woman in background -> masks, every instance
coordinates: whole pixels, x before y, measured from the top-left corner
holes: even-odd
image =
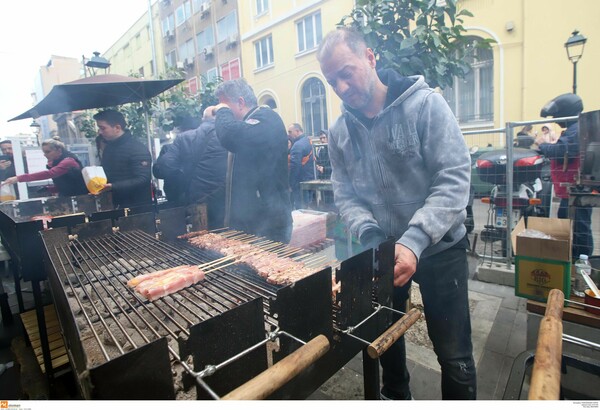
[[[47,139],[42,144],[42,150],[48,161],[47,166],[47,170],[34,173],[20,175],[11,177],[5,180],[2,185],[20,182],[28,182],[41,180],[52,179],[55,186],[58,192],[59,196],[70,196],[83,195],[88,193],[82,174],[82,165],[78,158],[74,154],[67,150],[65,145],[61,142],[53,139]]]

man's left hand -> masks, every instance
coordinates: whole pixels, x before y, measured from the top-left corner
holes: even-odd
[[[394,286],[400,287],[406,284],[412,277],[416,271],[417,263],[417,258],[411,250],[400,244],[396,244],[395,249],[394,281]]]
[[[112,184],[110,183],[108,183],[103,186],[103,188],[97,193],[101,193],[106,192],[112,190]]]

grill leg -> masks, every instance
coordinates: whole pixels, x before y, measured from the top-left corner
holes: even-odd
[[[372,359],[367,353],[366,347],[362,352],[363,360],[363,372],[364,392],[364,396],[366,400],[380,400],[380,388],[379,365],[379,359]]]
[[[19,308],[19,313],[23,313],[25,311],[23,297],[21,287],[20,277],[15,262],[14,264],[12,258],[9,262],[11,271],[12,271],[14,280],[15,287],[15,291]]]
[[[55,396],[55,388],[54,377],[48,339],[46,324],[45,319],[44,308],[39,280],[31,280],[35,304],[36,316],[38,324],[38,327],[44,362],[45,371],[48,383],[50,397]]]
[[[2,322],[4,326],[8,326],[13,324],[13,319],[12,314],[8,300],[8,295],[4,289],[2,284],[0,280],[0,309],[2,318]]]

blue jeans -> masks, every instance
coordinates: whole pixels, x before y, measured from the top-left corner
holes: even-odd
[[[579,255],[584,254],[592,257],[594,246],[591,225],[591,220],[593,208],[591,207],[576,207],[573,225],[573,235],[572,258],[575,260],[579,258]],[[562,198],[560,204],[557,216],[562,219],[565,219],[569,218],[569,213],[568,198]]]
[[[468,298],[468,268],[466,252],[467,241],[466,237],[454,247],[440,253],[420,260],[413,278],[420,286],[428,332],[441,367],[441,380],[442,398],[459,400],[476,399],[476,370],[472,353],[471,328]],[[383,385],[382,392],[387,398],[404,399],[411,399],[409,384],[410,377],[406,364],[405,337],[401,337],[380,359],[383,370]],[[394,309],[404,311],[411,283],[394,289]]]

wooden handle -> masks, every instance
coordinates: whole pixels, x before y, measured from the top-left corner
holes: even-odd
[[[548,295],[545,313],[545,316],[549,316],[554,317],[559,320],[562,320],[563,309],[564,303],[564,295],[562,291],[558,289],[551,289]]]
[[[383,333],[373,342],[367,347],[367,352],[370,357],[374,359],[378,358],[409,329],[421,316],[421,312],[417,309],[413,308]]]
[[[221,399],[228,400],[261,400],[266,398],[271,394],[325,354],[330,349],[330,344],[327,338],[323,335],[319,335],[268,369],[226,395]]]
[[[563,331],[562,318],[564,299],[564,294],[559,289],[553,289],[549,292],[545,314],[541,321],[540,325],[528,398],[531,400],[560,400],[560,395],[561,364],[562,358],[562,335]]]
[[[546,316],[541,320],[535,355],[534,363],[529,392],[529,400],[560,400],[560,388],[562,349],[562,321],[551,316]]]

